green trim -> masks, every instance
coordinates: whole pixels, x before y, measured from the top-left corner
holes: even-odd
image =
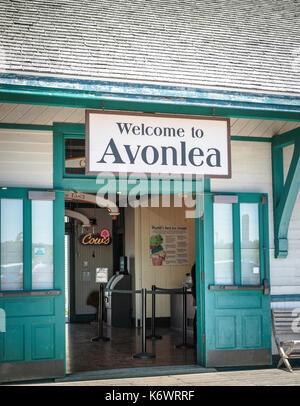
[[[204,192],[210,192],[211,184],[210,179],[204,179]],[[204,207],[205,209],[205,206]]]
[[[202,272],[204,276],[204,272],[204,225],[203,218],[196,217],[195,220],[195,261],[196,267],[195,271],[196,283],[196,317],[197,321],[196,325],[197,333],[197,361],[199,365],[205,365],[205,342],[203,342],[202,337],[205,332],[205,282],[201,279]],[[204,208],[203,201],[204,203],[204,198],[198,195],[198,204]],[[205,187],[205,191],[209,193],[210,186],[209,182],[204,185]],[[203,200],[199,202],[199,199],[203,199]],[[210,181],[208,179],[205,181]]]
[[[300,301],[300,295],[298,294],[283,294],[281,295],[271,295],[271,302],[293,302]]]
[[[23,250],[24,248],[23,257],[24,265],[23,270],[24,268],[24,274],[23,287],[26,292],[32,290],[32,201],[27,199],[27,192],[25,197],[23,199],[23,239]]]
[[[93,94],[89,93],[85,94],[65,92],[61,92],[56,89],[48,89],[38,88],[28,91],[12,85],[0,85],[0,103],[9,103],[55,106],[80,108],[101,109],[103,102],[105,110],[114,110],[152,112],[156,112],[176,114],[187,114],[209,116],[263,119],[293,121],[299,121],[299,112],[297,107],[291,107],[284,105],[271,104],[266,106],[259,103],[249,103],[241,104],[233,108],[231,103],[222,106],[218,106],[219,100],[210,101],[204,100],[192,100],[185,97],[175,98],[163,96],[154,98],[148,95],[141,95],[137,97],[133,95],[123,94]]]
[[[0,292],[2,288],[1,285],[1,268],[2,270],[1,263],[1,256],[2,252],[1,247],[1,243],[2,239],[1,234],[1,191],[0,194]],[[1,353],[0,355],[0,360],[1,358]],[[0,343],[1,345],[1,341]]]
[[[264,228],[265,226],[265,231],[266,233],[267,224],[264,225],[263,212],[263,205],[261,202],[258,206],[259,214],[258,212],[259,226],[259,250],[260,272],[260,284],[263,284],[263,280],[265,279],[269,279],[267,274],[269,269],[266,261],[266,266],[265,264],[265,255],[266,252],[266,257],[269,257],[268,252],[269,252],[267,244],[268,240],[268,238],[266,238],[266,242],[265,240],[266,246],[265,253],[264,252]],[[268,206],[266,206],[265,210],[265,214],[268,213]],[[264,268],[267,266],[267,269]]]
[[[273,193],[274,236],[275,254],[275,258],[286,258],[288,254],[288,230],[291,217],[300,187],[300,126],[298,128],[277,136],[272,139],[272,171]],[[294,150],[291,162],[285,183],[284,182],[284,175],[283,148],[294,143]]]
[[[75,301],[75,234],[73,231],[70,235],[70,264],[69,285],[70,315],[69,319],[70,323],[75,322],[76,318]],[[71,219],[73,228],[74,230],[74,221],[75,220]]]
[[[262,137],[253,137],[235,136],[231,136],[231,141],[240,141],[257,142],[272,142],[272,138]]]
[[[60,123],[54,122],[53,125],[53,131],[64,135],[65,138],[85,138],[85,124],[71,123]]]
[[[49,125],[40,125],[26,124],[6,123],[0,123],[0,129],[6,129],[25,130],[44,131],[53,131],[53,126]]]
[[[233,228],[233,262],[234,266],[233,273],[233,277],[234,285],[240,285],[242,284],[241,279],[241,254],[240,231],[240,204],[238,203],[236,204],[232,204],[232,216],[233,220],[232,224]]]
[[[204,236],[203,249],[205,280],[204,280],[202,293],[203,297],[204,309],[204,320],[205,322],[203,327],[206,339],[205,340],[205,350],[203,362],[203,366],[207,366],[207,354],[209,350],[211,345],[210,340],[210,326],[212,322],[211,315],[211,311],[213,310],[213,306],[210,299],[209,285],[214,284],[214,229],[213,202],[213,198],[212,194],[206,194],[204,197],[204,215],[203,234]]]
[[[56,334],[55,359],[65,359],[65,374],[66,372],[65,341],[65,255],[64,248],[65,246],[64,241],[65,225],[64,221],[65,213],[65,203],[64,194],[58,192],[53,203],[53,273],[54,289],[61,290],[61,295],[56,298],[56,310],[55,333]]]
[[[63,135],[60,130],[59,128],[54,125],[53,130],[53,185],[54,189],[63,189],[62,185],[63,173],[64,162],[63,161],[64,156],[63,149],[63,144],[60,139],[63,139]]]
[[[272,141],[272,146],[275,147],[283,148],[292,144],[294,144],[296,137],[299,137],[300,135],[300,126],[296,128],[285,133],[280,134],[275,136],[271,139]]]
[[[284,184],[284,174],[283,153],[283,149],[281,148],[275,148],[272,144],[272,174],[273,196],[274,208],[278,205]]]

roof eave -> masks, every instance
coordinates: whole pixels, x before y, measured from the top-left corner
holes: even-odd
[[[162,84],[140,83],[121,81],[69,78],[64,77],[11,73],[5,72],[0,74],[0,94],[7,93],[18,95],[36,96],[69,98],[73,97],[84,100],[107,101],[118,101],[169,104],[176,105],[191,105],[206,106],[212,108],[221,108],[246,109],[264,111],[278,111],[299,114],[300,121],[300,95],[294,94],[274,94],[267,92],[251,92],[243,90],[214,89],[180,86],[174,86]]]

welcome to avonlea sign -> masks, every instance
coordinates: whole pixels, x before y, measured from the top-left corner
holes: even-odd
[[[202,118],[191,116],[169,116],[152,114],[104,112],[90,110],[86,111],[86,175],[95,175],[101,172],[106,172],[156,174],[177,174],[204,175],[208,177],[231,177],[230,156],[230,130],[229,119],[217,118]]]

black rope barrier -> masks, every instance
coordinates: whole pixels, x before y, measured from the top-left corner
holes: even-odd
[[[182,289],[178,288],[179,289],[174,288],[176,289],[172,288],[171,289],[169,288],[160,288],[156,286],[155,285],[156,291],[160,292],[158,291],[166,292],[166,294],[171,292],[175,293],[182,294]]]
[[[156,308],[155,295],[160,294],[179,294],[183,296],[183,318],[182,322],[183,324],[182,328],[183,332],[183,343],[176,345],[176,348],[191,348],[194,346],[187,344],[187,337],[186,298],[187,294],[192,294],[188,292],[186,287],[179,289],[172,289],[160,288],[153,285],[151,291],[147,291],[146,289],[136,290],[121,290],[104,288],[104,284],[100,284],[99,293],[99,304],[98,327],[98,335],[90,340],[93,341],[97,341],[101,340],[105,341],[109,341],[108,337],[103,336],[103,292],[131,294],[142,294],[142,352],[133,355],[134,358],[147,359],[156,357],[155,355],[146,351],[146,338],[154,340],[160,339],[163,337],[156,335],[155,328]],[[147,294],[152,295],[152,306],[151,329],[151,335],[146,337],[146,300]]]
[[[140,353],[136,354],[133,355],[133,358],[143,359],[147,359],[154,358],[156,354],[148,353],[147,354],[146,347],[146,303],[147,293],[146,289],[142,289],[142,350]]]
[[[194,346],[187,343],[187,316],[186,318],[187,301],[186,303],[187,288],[185,287],[182,288],[183,302],[183,317],[182,324],[183,322],[182,328],[183,334],[182,338],[183,342],[180,344],[176,345],[176,348],[190,348],[194,347]]]
[[[146,337],[147,339],[156,340],[162,339],[162,336],[156,334],[155,330],[156,304],[155,294],[156,286],[154,285],[152,285],[152,308],[151,327],[151,335],[150,335]]]
[[[124,290],[110,289],[106,288],[105,287],[104,292],[119,293],[140,293],[143,291],[139,290]]]
[[[103,306],[104,294],[103,296],[104,285],[101,283],[100,282],[99,291],[98,318],[98,335],[95,337],[91,338],[91,342],[100,341],[100,340],[104,341],[108,341],[111,339],[109,338],[104,336],[103,333]]]

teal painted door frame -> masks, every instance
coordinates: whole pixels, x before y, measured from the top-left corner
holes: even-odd
[[[0,308],[4,309],[6,316],[6,332],[0,332],[0,382],[60,376],[65,375],[65,328],[64,305],[64,194],[57,192],[53,205],[53,289],[41,290],[32,290],[32,245],[31,230],[32,226],[31,203],[27,196],[28,190],[35,190],[32,188],[8,188],[4,190],[0,189],[0,198],[11,199],[23,199],[23,270],[24,276],[23,291],[0,291]]]
[[[205,325],[206,327],[205,318],[205,291],[204,274],[205,276],[204,268],[205,270],[204,251],[205,238],[204,231],[204,222],[205,208],[204,211],[204,215],[200,217],[195,218],[195,260],[196,298],[196,315],[197,321],[196,325],[197,333],[197,363],[200,365],[205,365],[205,353],[206,347],[205,342],[203,339],[205,332]],[[204,197],[199,197],[202,201],[197,203],[203,206]],[[208,192],[210,186],[209,183],[206,187],[205,191]]]
[[[64,140],[72,138],[77,139],[84,139],[85,135],[85,126],[80,124],[54,123],[53,127],[54,131],[53,147],[54,155],[54,182],[55,188],[64,191],[75,190],[79,192],[93,193],[97,193],[99,186],[96,182],[96,177],[81,175],[67,175],[65,172],[65,151]],[[204,344],[202,340],[203,331],[205,322],[203,309],[204,307],[204,295],[198,293],[205,288],[200,284],[204,263],[203,249],[204,239],[203,218],[195,218],[195,241],[196,247],[195,251],[196,261],[196,281],[198,318],[197,327],[197,345],[198,363],[203,365],[204,353]],[[209,192],[210,188],[210,179],[204,179],[204,183],[203,187],[205,192]],[[164,193],[163,184],[160,183],[158,192],[161,194]],[[203,204],[203,196],[197,198],[202,200],[198,203],[201,208]],[[191,187],[191,191],[196,192],[196,187],[194,183]],[[121,190],[120,184],[118,184],[117,189],[110,192],[115,192]],[[169,192],[172,194],[177,192],[175,187]],[[76,319],[76,315],[73,313],[71,321]],[[74,313],[74,296],[72,307]]]
[[[269,281],[268,214],[268,204],[263,205],[261,201],[261,194],[235,193],[240,201],[237,205],[233,204],[233,212],[238,211],[240,203],[259,203],[260,270],[260,285],[255,290],[241,284],[240,273],[240,260],[237,254],[240,250],[238,241],[240,229],[239,222],[233,218],[234,252],[234,285],[221,287],[215,284],[214,267],[214,228],[213,205],[213,193],[205,194],[204,211],[204,274],[200,284],[200,293],[202,306],[204,325],[201,332],[204,345],[201,363],[207,367],[218,366],[263,365],[272,364],[271,337],[270,292],[266,290],[264,295],[264,282]],[[265,227],[262,226],[265,217]]]

